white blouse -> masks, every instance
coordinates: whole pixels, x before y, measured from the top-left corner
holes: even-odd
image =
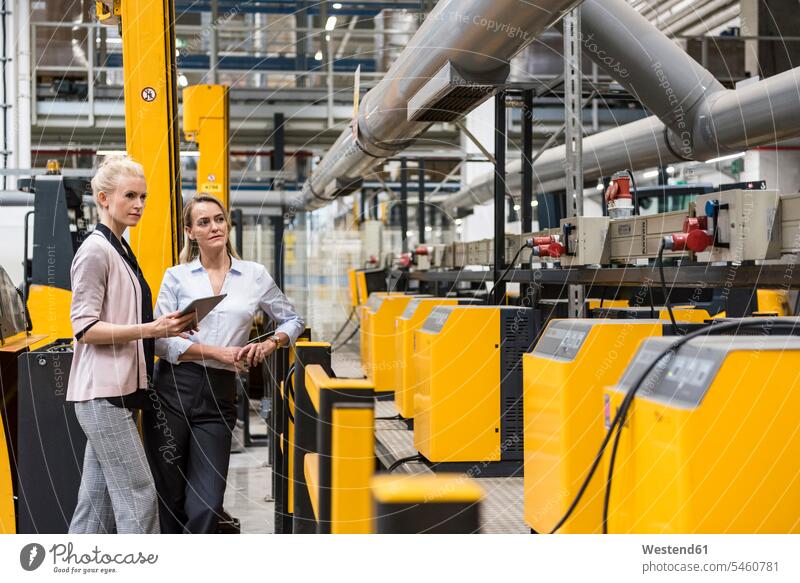
[[[285,332],[293,344],[305,328],[305,324],[263,265],[253,262],[231,258],[231,268],[226,276],[220,294],[228,294],[199,324],[199,331],[187,339],[179,337],[156,340],[156,355],[174,364],[179,364],[179,358],[193,343],[224,347],[243,346],[247,343],[254,318],[260,308],[277,324],[276,332]],[[170,268],[165,272],[155,309],[155,318],[183,309],[196,299],[214,295],[209,276],[199,259]],[[193,361],[208,367],[235,370],[233,366],[224,364],[212,359]]]

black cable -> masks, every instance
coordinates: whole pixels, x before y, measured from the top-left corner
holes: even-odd
[[[734,322],[726,322],[716,323],[683,336],[674,341],[667,349],[652,362],[632,386],[631,390],[627,393],[610,426],[590,468],[578,492],[564,515],[549,533],[555,534],[571,516],[577,507],[594,475],[615,429],[620,431],[624,423],[623,414],[627,416],[627,410],[640,386],[657,364],[668,354],[674,352],[684,344],[699,336],[722,332],[732,329],[743,327],[754,327],[768,323],[772,326],[785,327],[790,326],[791,330],[795,329],[796,323],[782,322],[777,318],[753,318],[746,320],[738,320]],[[607,488],[610,492],[613,467],[610,463]],[[604,525],[608,510],[607,506],[604,510]]]
[[[246,344],[254,344],[262,341],[262,340],[274,335],[275,334],[275,330],[271,330],[271,331],[266,332],[248,340]]]
[[[25,301],[23,291],[19,288],[14,287],[20,299],[21,304],[23,307],[26,331],[30,333],[33,329],[32,319],[29,312],[28,307]]]
[[[634,207],[633,212],[634,215],[638,215],[640,214],[639,210],[639,206],[638,191],[633,173],[631,170],[626,169],[625,171],[627,172],[631,180],[631,184],[633,191],[633,203]]]
[[[648,285],[648,293],[650,304],[651,319],[652,318],[656,318],[655,306],[652,288],[653,287]]]
[[[389,421],[396,420],[401,420],[404,418],[399,414],[397,414],[393,416],[375,417],[374,420],[378,421],[379,420],[385,420]]]
[[[403,458],[397,460],[388,467],[387,472],[391,472],[393,471],[402,465],[409,462],[416,461],[421,461],[423,458],[421,454],[415,454],[417,455],[410,456]]]
[[[296,367],[297,366],[293,364],[289,369],[284,382],[284,388],[286,393],[290,395],[293,401],[295,401],[295,397],[293,385],[293,375]],[[295,422],[294,416],[292,414],[287,402],[285,405],[287,415],[289,420],[293,423]]]
[[[331,348],[334,350],[340,349],[341,348],[347,344],[355,335],[360,329],[360,325],[357,325],[348,337],[337,346]]]
[[[290,394],[293,400],[295,399],[293,384],[293,375],[296,369],[296,365],[292,365],[289,369],[286,377],[284,381],[284,387],[289,395]]]
[[[349,323],[352,319],[355,314],[356,310],[356,306],[353,306],[346,320],[341,327],[334,337],[331,341],[331,344],[334,344],[338,339]]]
[[[667,295],[666,284],[663,266],[663,253],[665,249],[665,243],[662,238],[658,253],[657,260],[660,276],[661,287],[664,298],[664,303],[669,315],[672,324],[677,334],[684,335],[686,331],[678,327],[673,312],[672,307]]]
[[[608,534],[607,525],[613,474],[619,442],[626,418],[636,394],[658,363],[670,354],[675,355],[682,346],[695,338],[734,329],[738,332],[742,328],[750,328],[767,325],[781,327],[789,327],[792,333],[797,325],[793,322],[781,322],[777,318],[752,318],[717,324],[713,324],[707,327],[685,335],[676,340],[658,356],[654,360],[631,386],[623,401],[617,415],[616,434],[611,455],[604,498],[603,517],[603,533]]]
[[[509,264],[505,269],[497,281],[493,286],[488,293],[487,298],[487,304],[491,305],[492,296],[497,286],[503,281],[510,270],[516,263],[519,256],[523,249],[524,249],[530,246],[526,243],[521,246],[517,251],[514,256],[512,260]]]

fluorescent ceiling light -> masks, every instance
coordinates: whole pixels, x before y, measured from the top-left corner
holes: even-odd
[[[322,52],[323,51],[319,50],[316,52],[314,57],[316,61],[321,61],[322,59]]]
[[[330,16],[327,20],[325,25],[325,29],[326,31],[330,31],[334,30],[335,27],[337,22],[337,17],[335,16]]]
[[[732,154],[719,157],[715,158],[705,161],[706,164],[711,164],[723,161],[734,159],[745,156],[745,152],[739,152],[741,153]]]
[[[519,211],[520,209],[521,208],[519,204],[515,204],[513,207],[514,211]]]
[[[652,170],[654,171],[650,171],[643,173],[643,178],[647,179],[656,177],[660,174],[658,170]]]
[[[342,4],[338,2],[334,2],[332,6],[334,10],[335,9],[338,10],[342,8]]]

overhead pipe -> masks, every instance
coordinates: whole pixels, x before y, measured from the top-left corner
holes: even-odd
[[[704,25],[711,19],[715,18],[720,12],[731,10],[731,7],[740,8],[740,3],[735,0],[714,0],[692,10],[687,10],[680,14],[673,15],[668,21],[664,23],[662,30],[668,35],[680,34],[685,30],[700,25]],[[708,27],[707,30],[714,27]]]
[[[675,34],[680,34],[691,37],[703,35],[709,31],[732,21],[741,14],[740,4],[736,2],[724,9],[715,13],[691,26],[675,31]]]
[[[800,69],[794,69],[735,90],[727,90],[706,70],[623,0],[589,0],[582,5],[582,24],[585,52],[602,69],[634,95],[656,115],[584,138],[584,178],[589,181],[625,168],[635,170],[687,160],[706,160],[800,135]],[[563,162],[565,150],[562,146],[546,150],[534,164],[534,176],[538,191],[563,189]],[[470,207],[490,200],[491,179],[481,179],[447,198],[442,204],[447,210]],[[521,161],[517,160],[507,167],[507,186],[512,193],[519,190]]]
[[[449,64],[468,81],[472,79],[489,79],[487,86],[495,85],[507,75],[510,59],[570,10],[580,0],[545,0],[535,3],[517,0],[440,0],[422,24],[379,84],[366,94],[360,104],[356,117],[328,151],[305,184],[297,206],[310,210],[331,202],[337,195],[347,192],[379,162],[404,150],[431,125],[432,121],[409,119],[409,102]],[[490,96],[490,91],[477,98],[447,102],[447,114],[464,114]],[[478,83],[461,84],[461,90],[468,91]]]

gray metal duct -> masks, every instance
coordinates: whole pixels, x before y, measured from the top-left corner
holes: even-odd
[[[606,175],[623,168],[630,168],[638,163],[642,168],[664,165],[679,160],[666,144],[666,127],[657,117],[653,116],[593,135],[582,140],[584,181],[588,181]],[[534,164],[534,188],[543,192],[550,190],[564,190],[564,161],[566,157],[566,150],[564,145],[546,150]],[[477,181],[442,201],[441,206],[446,212],[451,212],[456,208],[466,209],[492,200],[494,191],[493,174]],[[518,159],[506,166],[506,189],[512,193],[520,193],[522,162]]]
[[[691,133],[692,119],[709,96],[726,89],[711,74],[624,0],[588,0],[581,7],[584,54],[596,62],[598,66],[623,86],[674,132],[672,142],[677,154],[685,158],[693,158],[695,146]],[[700,148],[707,148],[707,144],[701,141]]]
[[[586,54],[641,101],[655,116],[584,138],[584,178],[590,180],[624,168],[636,170],[683,160],[706,160],[759,145],[772,144],[786,138],[800,135],[800,69],[795,69],[736,90],[726,90],[703,68],[623,0],[589,0],[582,5],[582,27]],[[563,146],[544,152],[534,165],[535,186],[540,190],[558,188],[563,180]],[[491,200],[492,177],[487,177],[466,187],[443,202],[444,208],[468,207]],[[519,191],[521,162],[515,161],[507,167],[507,187],[513,193]]]
[[[297,205],[310,211],[330,202],[338,191],[346,191],[349,184],[363,176],[381,160],[394,155],[406,148],[429,127],[430,121],[408,121],[407,103],[449,64],[460,74],[475,79],[487,78],[487,87],[508,69],[508,61],[580,0],[543,0],[537,3],[518,0],[440,0],[379,84],[366,94],[360,105],[354,129],[347,127],[324,157],[304,186]],[[459,103],[460,93],[448,108],[465,113],[489,96],[488,92],[479,97],[469,96]],[[476,84],[460,86],[461,93],[470,92]]]

